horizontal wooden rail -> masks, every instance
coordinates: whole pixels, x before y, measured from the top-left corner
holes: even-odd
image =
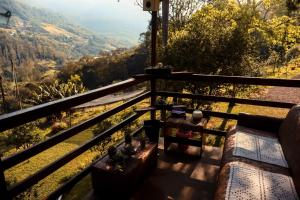
[[[239,115],[237,114],[231,113],[217,112],[215,111],[201,110],[203,114],[203,116],[207,118],[210,117],[222,118],[226,119],[230,119],[237,120],[239,119]],[[195,110],[191,109],[187,109],[187,113],[191,113]]]
[[[266,131],[270,132],[275,134],[278,133],[282,123],[283,123],[284,119],[285,118],[281,118],[266,116],[256,115],[245,113],[239,113],[239,118],[238,125],[251,128],[254,129]]]
[[[55,171],[72,160],[80,155],[103,140],[122,128],[146,113],[139,112],[131,116],[120,123],[103,132],[74,150],[68,153],[59,159],[48,165],[40,170],[34,174],[26,178],[20,182],[16,184],[10,188],[8,190],[11,196],[16,196],[22,192],[29,188]]]
[[[174,97],[191,99],[195,99],[205,101],[224,102],[230,102],[240,104],[245,104],[261,106],[273,107],[280,108],[290,108],[297,104],[282,102],[268,101],[262,100],[244,99],[236,98],[224,97],[214,96],[210,96],[194,94],[185,94],[183,93],[171,92],[160,91],[155,94],[159,96],[170,97]]]
[[[203,131],[203,133],[208,134],[219,136],[226,136],[227,134],[227,132],[225,131],[218,130],[212,129],[208,129],[204,128]]]
[[[206,110],[202,110],[200,109],[202,112],[204,116],[204,117],[208,118],[209,117],[215,117],[220,118],[231,119],[238,120],[239,119],[239,115],[238,114],[230,113],[219,112]],[[145,111],[162,110],[163,110],[163,106],[159,106],[159,107],[154,106],[152,107],[147,107],[136,110],[136,112]],[[186,110],[187,113],[193,113],[194,109],[188,108]],[[164,110],[171,110],[173,106],[167,105]]]
[[[3,164],[3,169],[7,169],[43,151],[79,133],[90,127],[123,110],[141,101],[150,96],[150,92],[147,92],[117,107],[103,113],[99,115],[72,127],[52,137],[25,150],[17,153],[8,157],[4,159],[3,158],[2,166]]]
[[[102,97],[136,85],[144,81],[144,79],[136,79],[132,78],[127,80],[114,84],[97,89],[86,92],[87,93],[80,94],[62,99],[43,104],[36,106],[0,116],[0,132],[8,129],[13,128],[31,121],[62,111],[69,109],[73,107],[93,100]]]
[[[300,87],[300,80],[298,79],[287,79],[265,78],[254,77],[236,76],[232,76],[214,75],[196,74],[185,72],[173,72],[172,74],[168,75],[153,75],[147,74],[143,75],[139,75],[133,76],[137,79],[145,80],[146,79],[162,79],[169,80],[186,81],[190,82],[194,81],[201,82],[224,83],[238,84],[257,85],[272,86],[293,87]]]
[[[185,138],[181,137],[165,136],[164,137],[165,142],[164,140],[164,142],[176,143],[185,145],[189,145],[198,147],[202,147],[202,141],[194,139]]]
[[[103,159],[103,157],[107,156],[107,153],[93,162],[87,167],[80,172],[69,180],[63,185],[49,195],[46,199],[49,200],[55,200],[61,195],[65,192],[71,189],[83,178],[89,174],[91,170],[92,165],[93,165],[102,159]],[[130,135],[135,136],[137,135],[143,131],[143,127],[141,127],[139,128]],[[115,145],[116,147],[121,145],[124,141],[123,139],[122,141]]]

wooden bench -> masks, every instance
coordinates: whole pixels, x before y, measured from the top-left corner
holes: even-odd
[[[292,107],[285,119],[281,119],[269,117],[244,114],[240,114],[237,126],[230,130],[226,138],[224,148],[223,154],[220,175],[219,173],[218,186],[215,195],[215,200],[234,199],[226,196],[229,190],[228,186],[233,182],[229,181],[233,179],[232,166],[237,164],[242,167],[249,169],[257,170],[263,173],[270,173],[275,176],[282,175],[285,177],[291,177],[291,181],[294,185],[296,192],[294,190],[290,191],[295,197],[300,194],[300,105]],[[277,165],[233,155],[238,135],[236,134],[242,134],[244,133],[261,137],[265,139],[268,138],[275,139],[281,148],[288,166],[287,168],[282,166]],[[267,193],[277,188],[282,189],[282,184],[274,183],[271,180],[268,184],[272,185],[261,199],[274,195]],[[243,184],[249,186],[245,187],[249,189],[251,185],[249,181],[251,174],[243,174]],[[239,192],[246,194],[248,192],[250,196],[249,191],[247,191],[240,189]],[[251,194],[255,195],[256,199],[260,199],[260,192],[256,194]],[[285,199],[284,194],[280,194],[283,196],[276,198],[279,199]]]

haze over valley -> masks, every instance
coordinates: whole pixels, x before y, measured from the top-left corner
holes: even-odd
[[[150,18],[150,14],[147,12],[143,12],[141,8],[137,5],[136,0],[63,0],[59,1],[47,0],[22,0],[32,6],[40,8],[44,8],[64,15],[68,17],[82,26],[99,34],[119,40],[120,40],[130,46],[138,44],[139,39],[139,34],[146,31]]]

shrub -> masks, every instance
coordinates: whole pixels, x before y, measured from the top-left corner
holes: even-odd
[[[22,148],[24,149],[29,147],[33,144],[35,144],[41,141],[41,137],[36,131],[35,132],[37,123],[35,122],[30,122],[32,123],[25,124],[16,128],[12,129],[8,135],[6,140],[6,144],[14,146],[16,149],[20,149]]]

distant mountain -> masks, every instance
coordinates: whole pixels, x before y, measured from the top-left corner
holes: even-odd
[[[29,59],[51,59],[55,60],[59,63],[67,59],[71,59],[78,58],[84,55],[96,55],[101,51],[109,51],[127,45],[121,43],[121,42],[110,38],[98,35],[81,27],[67,18],[59,14],[40,8],[35,8],[16,0],[0,0],[0,4],[1,12],[5,12],[5,9],[9,9],[13,13],[8,28],[4,24],[0,25],[0,64],[9,63],[9,58],[15,59],[17,64],[19,64]]]
[[[139,42],[139,35],[147,30],[147,29],[151,16],[148,12],[144,12],[142,8],[136,4],[136,0],[19,0],[25,2],[35,7],[41,8],[45,8],[56,12],[61,13],[75,21],[83,27],[87,28],[107,37],[116,39],[126,43],[128,47],[136,46]]]

